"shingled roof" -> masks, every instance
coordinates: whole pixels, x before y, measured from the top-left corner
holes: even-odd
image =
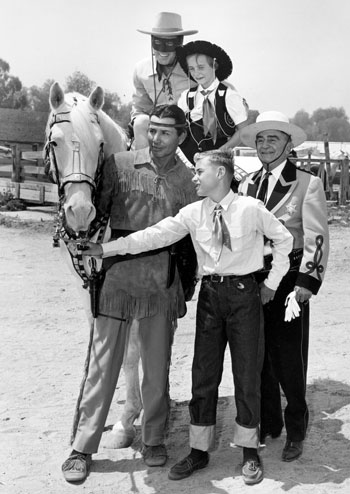
[[[0,108],[0,143],[35,143],[42,144],[45,140],[45,129],[48,118],[48,112],[43,112],[28,110],[19,110],[4,108]]]

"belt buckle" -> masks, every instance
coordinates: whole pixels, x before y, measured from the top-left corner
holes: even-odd
[[[224,280],[224,276],[215,274],[216,275],[212,275],[211,279],[213,280],[211,281],[218,283],[222,283]]]

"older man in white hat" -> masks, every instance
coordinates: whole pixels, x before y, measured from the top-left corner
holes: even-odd
[[[140,149],[148,146],[147,131],[149,116],[154,107],[165,104],[176,104],[182,92],[189,87],[189,80],[177,60],[176,53],[176,47],[183,45],[183,36],[196,34],[198,30],[184,30],[182,26],[182,20],[180,15],[172,12],[162,12],[156,15],[154,26],[151,30],[137,30],[141,33],[151,35],[151,57],[138,62],[134,70],[133,81],[135,89],[132,100],[132,109],[131,116],[134,134],[134,149]]]
[[[303,453],[303,444],[308,424],[308,408],[305,400],[309,333],[309,301],[312,295],[316,295],[323,281],[329,253],[329,235],[327,221],[326,201],[322,183],[318,177],[295,166],[288,158],[289,152],[307,138],[302,129],[290,123],[285,115],[276,111],[267,111],[259,115],[256,122],[241,130],[241,139],[245,145],[256,148],[262,167],[259,171],[245,177],[240,184],[240,193],[261,199],[265,205],[285,226],[293,236],[293,249],[290,255],[290,268],[271,299],[262,300],[264,307],[265,339],[265,361],[262,375],[261,402],[261,426],[260,441],[263,445],[267,436],[274,438],[279,437],[285,424],[286,431],[286,441],[282,454],[282,461],[293,461]],[[269,252],[272,247],[267,239],[265,246],[266,252],[264,269],[256,274],[259,284],[265,279],[271,268],[272,257]],[[279,386],[281,386],[287,401],[283,419]]]

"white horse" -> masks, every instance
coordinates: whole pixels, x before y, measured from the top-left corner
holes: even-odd
[[[66,259],[71,270],[80,282],[83,280],[87,286],[92,267],[100,269],[100,260],[95,267],[91,259],[80,255],[79,249],[75,252],[68,251],[67,245],[70,238],[108,241],[108,229],[105,225],[97,225],[97,231],[91,231],[91,226],[96,214],[93,198],[93,192],[97,185],[104,159],[117,152],[127,150],[127,140],[125,132],[105,113],[101,110],[104,100],[103,88],[98,87],[86,98],[78,94],[65,94],[58,83],[53,83],[50,92],[50,103],[51,111],[46,130],[46,155],[49,175],[58,186],[60,210],[60,224],[58,229],[61,240],[60,245],[62,253]],[[133,441],[135,434],[134,422],[142,410],[142,403],[139,382],[139,356],[138,321],[133,321],[130,331],[129,343],[126,347],[123,365],[126,387],[126,401],[121,419],[114,426],[105,446],[115,448],[128,447]],[[90,298],[87,290],[83,290],[84,303],[92,326],[93,318],[90,309]]]

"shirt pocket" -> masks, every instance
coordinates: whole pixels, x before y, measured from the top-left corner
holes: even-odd
[[[198,243],[200,247],[204,252],[209,253],[211,247],[212,239],[212,233],[210,230],[206,229],[199,229],[201,228],[195,230],[195,239],[196,243]]]
[[[241,224],[237,225],[232,225],[229,230],[230,234],[231,242],[232,252],[239,252],[247,250],[248,251],[254,247],[254,243],[256,236],[256,232],[252,230],[251,225],[242,222]]]

